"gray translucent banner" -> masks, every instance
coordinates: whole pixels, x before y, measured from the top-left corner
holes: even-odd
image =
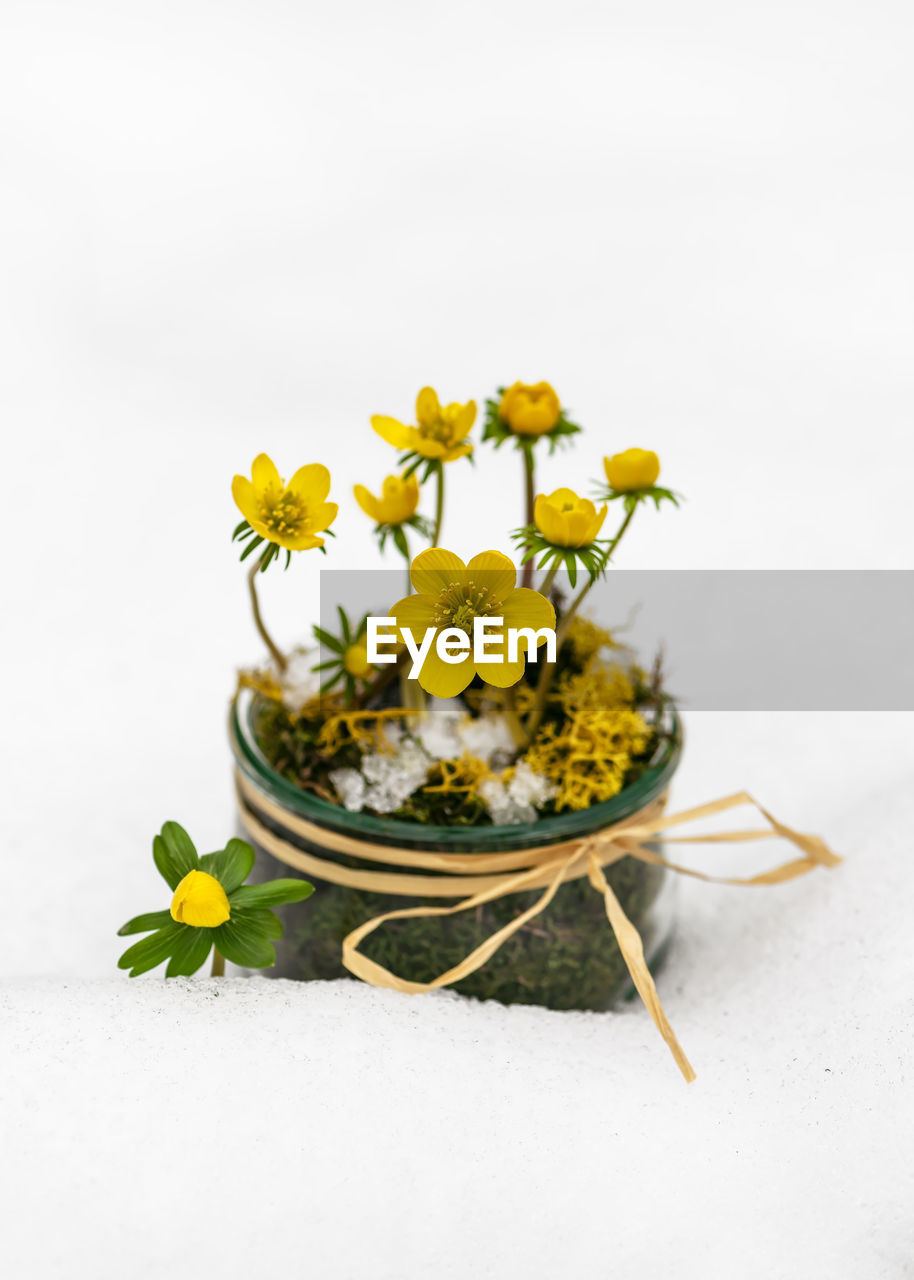
[[[914,571],[614,571],[592,587],[580,613],[612,631],[647,667],[662,650],[666,687],[683,707],[700,710],[914,710]],[[398,570],[323,570],[321,574],[321,627],[338,634],[337,604],[358,620],[366,613],[381,615],[406,594],[405,567]],[[566,604],[574,595],[565,576],[556,580]]]

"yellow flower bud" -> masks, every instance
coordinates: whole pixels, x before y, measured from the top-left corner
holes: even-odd
[[[603,525],[607,512],[606,504],[598,511],[590,500],[581,498],[573,491],[567,488],[559,488],[549,495],[542,494],[537,497],[534,508],[534,518],[537,529],[546,540],[557,546],[575,548],[589,545],[596,539]]]
[[[395,525],[403,524],[415,514],[419,500],[419,486],[417,477],[413,474],[405,479],[395,475],[388,475],[383,482],[381,496],[376,498],[364,485],[354,485],[354,495],[361,509],[378,524]]]
[[[631,448],[623,452],[604,458],[604,469],[610,487],[619,492],[625,492],[653,487],[656,483],[660,472],[660,463],[657,454],[652,451],[635,448]]]
[[[349,675],[358,678],[363,678],[371,672],[372,667],[368,660],[367,648],[364,642],[359,642],[349,646],[346,650],[344,657],[344,666]]]
[[[552,430],[558,422],[561,412],[560,401],[554,389],[546,382],[530,385],[517,382],[504,392],[499,409],[499,416],[516,435],[538,437]]]
[[[230,918],[230,906],[223,886],[216,878],[198,870],[191,870],[181,881],[175,891],[170,910],[173,920],[195,927],[215,928]]]

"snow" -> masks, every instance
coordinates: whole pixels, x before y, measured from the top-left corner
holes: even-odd
[[[117,973],[121,922],[168,903],[150,857],[151,834],[172,817],[210,850],[235,829],[225,711],[238,666],[264,665],[231,532],[230,477],[265,448],[285,473],[317,459],[329,466],[340,513],[326,558],[306,552],[258,583],[264,615],[281,646],[304,642],[319,614],[319,569],[378,565],[371,527],[350,496],[354,482],[376,489],[396,455],[367,425],[370,413],[406,414],[425,380],[449,398],[483,397],[503,379],[550,377],[587,431],[572,449],[538,461],[539,488],[589,487],[605,453],[634,444],[656,449],[683,508],[640,514],[625,542],[626,569],[911,569],[911,379],[910,5],[584,4],[349,5],[77,4],[6,5],[0,53],[3,164],[0,419],[4,425],[5,606],[0,1027],[0,1268],[16,1280],[301,1276],[322,1280],[538,1280],[675,1276],[679,1280],[892,1280],[914,1274],[914,959],[914,718],[910,713],[713,714],[686,707],[687,744],[671,804],[682,808],[747,787],[784,822],[825,835],[846,863],[773,890],[681,883],[678,930],[658,987],[698,1079],[686,1087],[643,1008],[590,1016],[476,1004],[445,993],[412,999],[346,982],[300,986],[263,978],[179,981]],[[449,469],[443,543],[466,560],[521,523],[517,453],[487,447]],[[700,868],[741,874],[783,856],[778,847],[684,851]]]

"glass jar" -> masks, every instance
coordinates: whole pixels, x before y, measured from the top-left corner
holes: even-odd
[[[682,737],[680,721],[671,709],[670,732],[642,774],[614,798],[585,810],[548,817],[531,824],[450,828],[421,825],[348,810],[300,790],[274,770],[257,743],[254,729],[259,695],[243,690],[232,705],[229,736],[237,768],[254,790],[292,816],[349,837],[402,848],[470,854],[499,852],[552,844],[591,835],[638,812],[666,791],[680,759]],[[452,987],[462,994],[506,1003],[540,1004],[553,1009],[603,1010],[632,991],[629,975],[606,915],[603,899],[584,877],[564,883],[546,909],[511,936],[482,967]],[[421,905],[451,905],[448,900],[397,896],[363,891],[303,875],[268,853],[242,826],[238,833],[255,847],[257,858],[253,879],[296,876],[312,880],[316,892],[307,901],[278,908],[285,934],[276,944],[277,962],[269,976],[306,980],[350,977],[341,960],[342,941],[353,929],[381,913]],[[429,982],[465,958],[473,949],[536,901],[542,889],[519,892],[455,915],[388,921],[361,943],[360,951],[398,976],[416,982]],[[648,963],[655,970],[672,932],[674,877],[659,867],[626,857],[606,868],[607,878],[627,916],[640,933]],[[271,832],[303,851],[354,868],[378,870],[379,864],[336,853],[298,834],[250,801],[250,806],[256,819]]]

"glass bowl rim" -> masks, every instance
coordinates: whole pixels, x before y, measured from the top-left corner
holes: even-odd
[[[500,848],[519,848],[556,843],[588,835],[618,822],[638,811],[665,790],[679,763],[683,745],[683,725],[674,703],[666,704],[672,736],[659,744],[651,762],[639,777],[613,797],[588,808],[545,817],[533,823],[450,827],[419,824],[347,809],[301,790],[274,769],[256,741],[252,717],[263,696],[250,689],[241,689],[232,700],[229,717],[229,743],[238,768],[253,785],[290,812],[323,827],[361,836],[381,844],[412,846],[433,843],[440,848],[466,846],[473,848],[495,842]]]

